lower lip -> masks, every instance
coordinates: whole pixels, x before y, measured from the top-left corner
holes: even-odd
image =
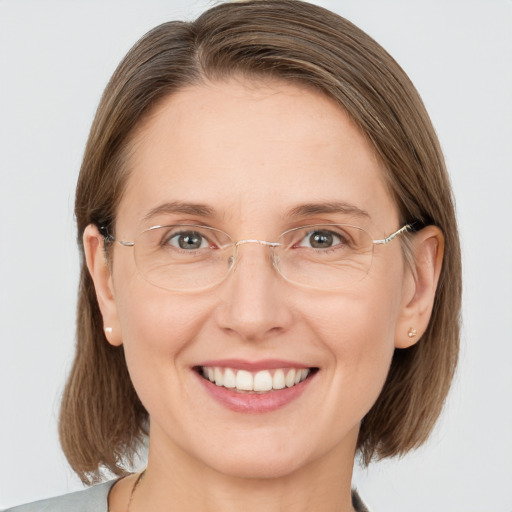
[[[273,411],[285,406],[299,397],[310,384],[316,373],[309,375],[306,379],[298,384],[291,387],[273,391],[266,393],[253,393],[239,392],[217,385],[197,374],[197,377],[210,395],[217,401],[232,411],[244,413],[264,413]]]

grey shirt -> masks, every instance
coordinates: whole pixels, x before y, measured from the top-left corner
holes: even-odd
[[[112,480],[101,484],[93,486],[87,489],[57,497],[43,500],[7,509],[3,512],[108,512],[108,495],[112,487],[117,480]]]
[[[93,486],[87,489],[58,497],[48,499],[8,509],[2,512],[108,512],[108,495],[112,487],[117,480],[113,480],[97,485]],[[369,512],[355,491],[353,491],[352,496],[353,505],[356,511],[361,512]]]

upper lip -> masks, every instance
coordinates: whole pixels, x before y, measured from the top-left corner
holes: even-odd
[[[267,370],[283,368],[312,368],[312,366],[296,361],[276,359],[267,359],[254,361],[250,361],[241,359],[222,359],[220,360],[210,360],[199,363],[197,366],[204,367],[220,367],[229,368],[254,372],[262,370]]]

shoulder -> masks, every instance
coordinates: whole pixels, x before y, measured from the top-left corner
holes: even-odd
[[[43,500],[5,510],[2,512],[68,512],[72,510],[74,512],[107,512],[108,508],[107,498],[110,490],[117,480],[111,481],[96,485],[84,490],[53,498]]]
[[[368,508],[365,505],[359,495],[357,491],[358,490],[352,489],[352,503],[353,507],[356,512],[369,512]]]

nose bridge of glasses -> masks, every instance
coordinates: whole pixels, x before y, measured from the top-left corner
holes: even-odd
[[[270,242],[262,240],[252,239],[247,239],[238,241],[234,244],[235,248],[248,243],[254,243],[271,247],[277,247],[281,245],[280,243],[276,242]]]
[[[254,239],[243,239],[245,240],[240,240],[233,244],[234,253],[230,263],[237,265],[241,257],[239,250],[240,247],[247,244],[254,244],[270,248],[271,250],[269,255],[272,265],[277,266],[276,255],[273,249],[279,248],[282,244],[275,242],[270,242],[262,240]]]

